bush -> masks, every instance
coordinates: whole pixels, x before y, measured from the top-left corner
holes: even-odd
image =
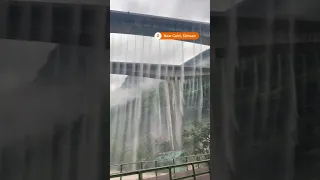
[[[207,122],[197,121],[193,121],[192,126],[193,127],[189,130],[184,130],[183,135],[183,142],[184,146],[190,154],[209,154],[210,152],[210,124]]]

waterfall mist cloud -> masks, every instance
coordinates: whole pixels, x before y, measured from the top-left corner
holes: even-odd
[[[140,83],[138,87],[132,88],[120,88],[114,89],[113,93],[112,91],[112,96],[110,96],[110,105],[111,107],[127,103],[129,101],[139,97],[140,96],[142,91],[152,90],[154,87],[158,87],[156,86],[163,80],[158,80],[146,78],[143,79],[145,80],[141,83]]]

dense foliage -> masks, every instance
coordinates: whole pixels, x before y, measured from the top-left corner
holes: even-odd
[[[183,136],[184,146],[190,154],[209,154],[210,152],[210,126],[209,122],[195,121],[193,121],[192,126],[192,128],[188,130],[186,128],[184,131]]]

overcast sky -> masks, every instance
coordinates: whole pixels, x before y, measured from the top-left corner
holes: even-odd
[[[110,34],[111,47],[110,51],[111,57],[111,61],[125,61],[151,63],[181,64],[192,57],[209,48],[208,46],[198,45],[191,43],[176,41],[159,41],[151,37],[117,34]],[[210,23],[210,0],[110,0],[110,5],[112,10],[116,10],[130,12],[160,16],[205,22]],[[125,77],[126,76],[115,75],[111,75],[110,82],[110,89],[114,90],[121,85]]]

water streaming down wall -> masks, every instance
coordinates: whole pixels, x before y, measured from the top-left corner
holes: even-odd
[[[201,76],[195,75],[196,68],[192,68],[193,76],[184,77],[184,57],[183,42],[172,42],[176,52],[172,54],[177,60],[180,65],[181,73],[177,78],[169,78],[176,74],[172,67],[176,65],[165,64],[166,60],[162,59],[165,50],[159,41],[159,45],[152,48],[158,48],[160,58],[160,62],[151,62],[157,65],[155,78],[142,77],[142,72],[151,74],[150,70],[150,66],[139,66],[129,70],[132,71],[132,76],[129,75],[122,84],[121,88],[111,93],[111,109],[110,122],[111,140],[110,144],[111,150],[110,154],[111,164],[126,162],[134,162],[139,160],[151,158],[158,153],[169,151],[176,151],[183,150],[182,139],[182,135],[186,122],[190,123],[193,120],[202,120],[203,106],[203,84],[206,84],[205,88],[209,88],[209,80],[204,81]],[[122,96],[127,93],[127,97],[120,103],[113,104],[112,96],[118,97]],[[126,66],[122,66],[122,69],[119,68],[113,71],[116,75],[119,72],[130,74],[127,70]],[[150,53],[149,46],[142,50],[136,47],[138,53]],[[135,62],[135,57],[126,57],[125,62]],[[164,73],[169,79],[159,80]],[[132,166],[127,168],[135,169],[136,167]],[[196,67],[195,63],[189,67]],[[125,53],[123,49],[118,51]],[[117,50],[111,50],[111,58],[113,51]],[[194,56],[198,53],[195,50]],[[138,76],[133,73],[138,72]],[[138,60],[138,64],[142,62]],[[197,61],[202,61],[202,58]]]

